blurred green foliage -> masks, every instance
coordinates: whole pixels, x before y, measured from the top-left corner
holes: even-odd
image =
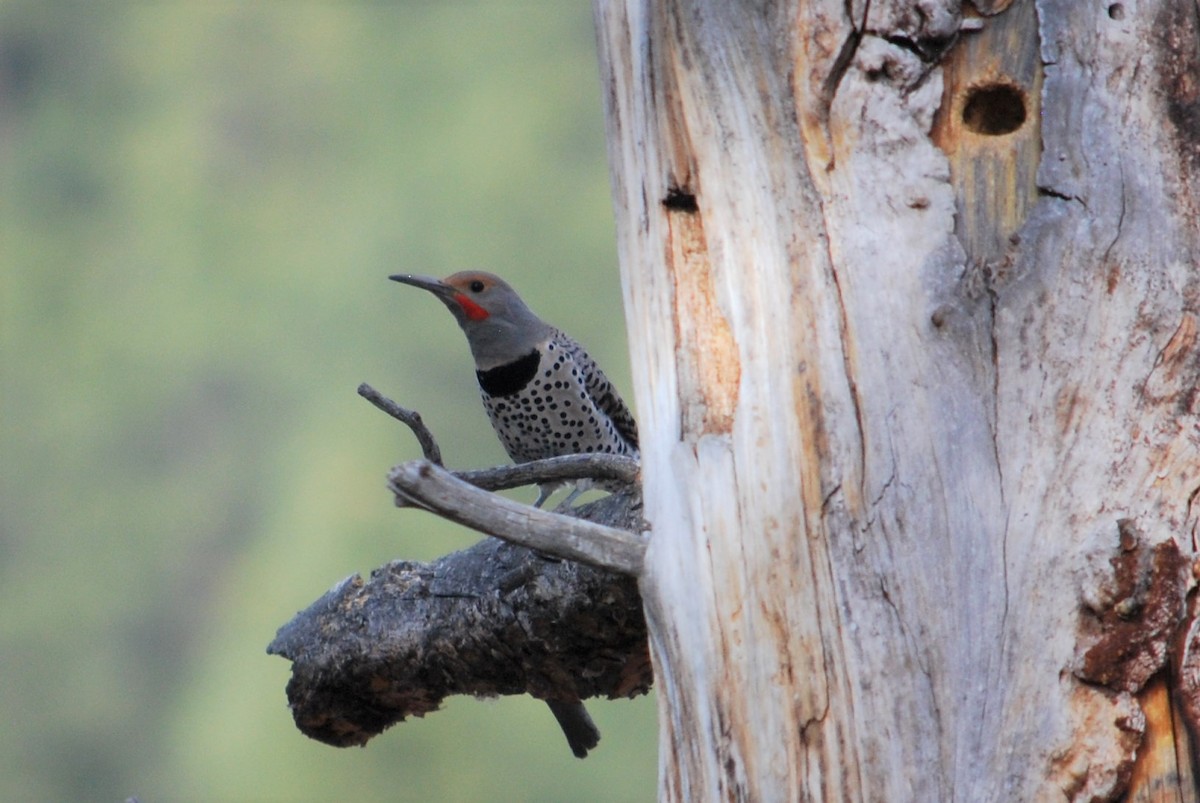
[[[419,453],[408,432],[355,396],[362,380],[424,413],[453,466],[483,466],[504,461],[479,404],[464,340],[440,304],[386,280],[395,271],[442,273],[487,266],[508,277],[547,319],[567,325],[625,390],[629,388],[590,11],[587,3],[286,3],[0,2],[0,684],[0,799],[7,800],[408,800],[646,800],[654,797],[656,740],[652,700],[591,703],[605,740],[586,762],[573,759],[545,706],[527,699],[455,700],[442,712],[397,726],[362,750],[338,750],[307,740],[293,728],[283,695],[289,664],[263,652],[277,627],[343,577],[400,558],[426,559],[472,543],[476,537],[416,511],[396,511],[382,481],[388,466]]]

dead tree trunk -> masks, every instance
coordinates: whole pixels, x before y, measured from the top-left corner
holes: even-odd
[[[1172,800],[1196,800],[1194,752],[1200,720],[1200,640],[1193,569],[1200,509],[1200,266],[1200,11],[1184,0],[993,2],[774,2],[595,0],[614,192],[642,436],[645,513],[653,531],[642,580],[660,703],[661,795],[665,800],[1101,800],[1163,788]]]

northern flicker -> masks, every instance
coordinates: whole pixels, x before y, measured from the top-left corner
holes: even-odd
[[[499,277],[482,271],[463,271],[444,278],[402,274],[389,276],[393,280],[432,292],[451,312],[467,337],[475,365],[483,403],[495,431],[509,456],[517,463],[571,454],[600,452],[638,457],[637,428],[632,415],[601,369],[575,340],[538,318],[511,287]],[[547,701],[575,756],[582,758],[598,743],[601,735],[581,702]],[[540,507],[557,486],[542,486],[535,505]],[[589,484],[580,482],[565,504]]]
[[[517,463],[571,454],[608,453],[638,457],[636,422],[602,370],[575,340],[538,318],[511,287],[496,275],[479,271],[463,271],[441,280],[427,276],[393,275],[390,279],[433,292],[450,310],[467,337],[474,360],[483,403],[495,431],[509,456]],[[535,506],[541,506],[556,486],[543,486]],[[577,486],[576,493],[589,486],[585,481]]]

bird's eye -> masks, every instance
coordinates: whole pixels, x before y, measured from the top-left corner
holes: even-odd
[[[475,280],[470,283],[469,288],[472,292],[477,293],[482,292],[485,287],[484,282],[480,280]]]

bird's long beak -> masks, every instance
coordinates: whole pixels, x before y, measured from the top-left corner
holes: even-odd
[[[450,299],[457,291],[437,278],[430,276],[407,274],[396,274],[389,276],[389,279],[429,291],[443,299]]]

